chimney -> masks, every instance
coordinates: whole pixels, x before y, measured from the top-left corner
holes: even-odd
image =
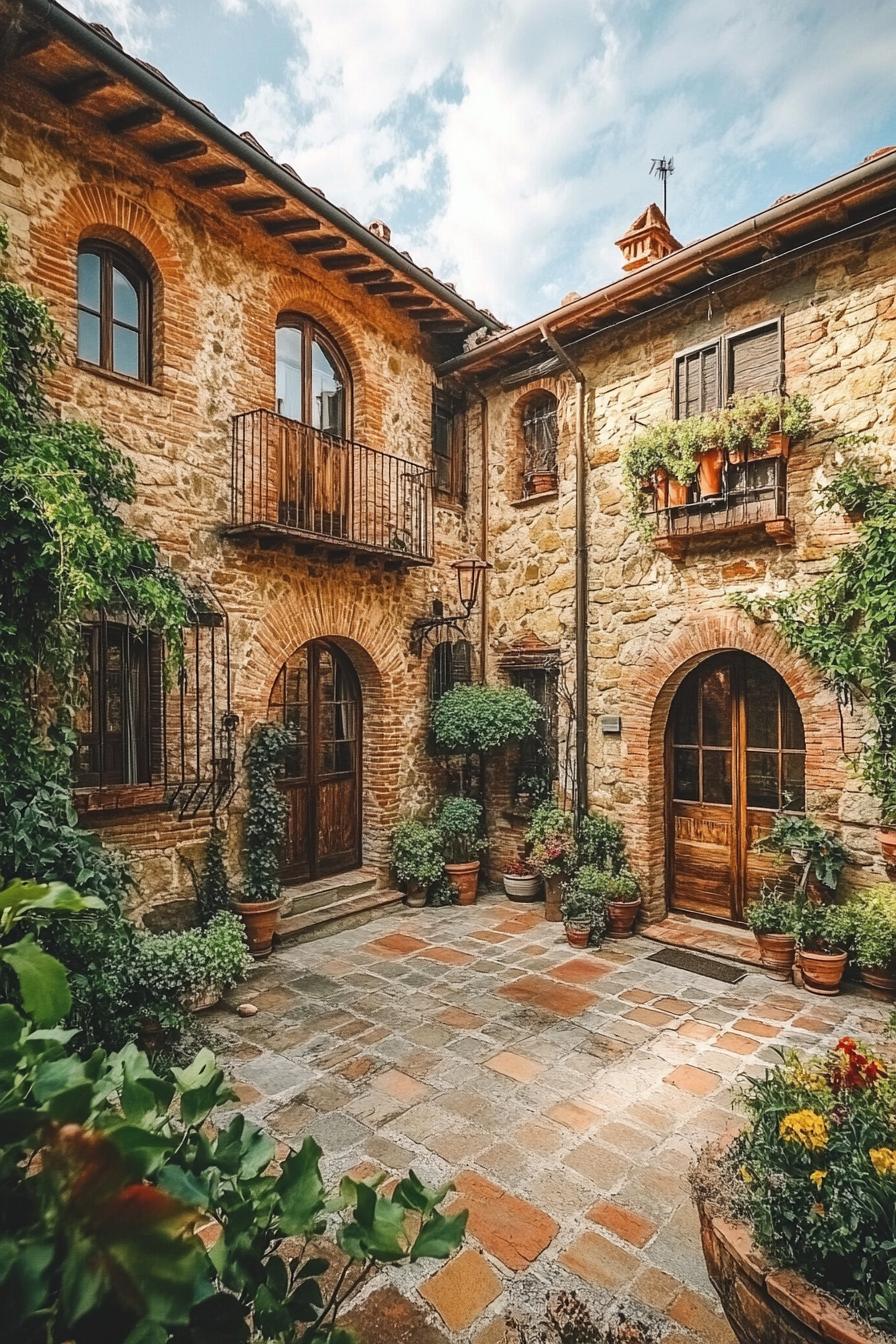
[[[634,271],[652,262],[657,261],[679,249],[682,245],[673,236],[663,213],[655,203],[651,203],[633,223],[624,236],[616,242],[624,257],[623,271]]]
[[[391,230],[387,224],[380,220],[374,220],[368,225],[369,231],[384,242],[389,243],[391,239]]]

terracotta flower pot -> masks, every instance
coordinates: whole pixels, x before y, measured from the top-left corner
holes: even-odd
[[[550,922],[558,922],[562,919],[561,910],[561,885],[559,875],[544,878],[545,892],[545,919]]]
[[[590,922],[567,921],[565,925],[565,931],[568,943],[573,947],[584,948],[588,946],[591,931]]]
[[[725,460],[723,451],[719,446],[700,453],[698,461],[698,480],[701,498],[704,499],[719,496],[722,492],[722,478]]]
[[[799,961],[804,987],[810,992],[821,995],[833,996],[838,994],[847,962],[847,952],[825,953],[812,952],[801,949],[799,956]]]
[[[896,866],[896,827],[880,827],[876,833],[878,843],[885,862],[889,866]]]
[[[747,440],[743,440],[739,445],[728,450],[728,460],[731,465],[742,465],[747,459],[749,448],[749,444]]]
[[[686,505],[688,501],[689,486],[671,477],[668,479],[668,507],[678,507]]]
[[[458,905],[468,906],[476,903],[480,864],[479,860],[462,863],[445,864],[445,873],[449,880],[456,888],[458,892]]]
[[[640,899],[625,902],[611,901],[607,903],[608,923],[608,937],[619,939],[632,936],[636,919],[641,907]]]
[[[650,477],[641,478],[641,490],[646,494],[653,495],[655,508],[659,510],[665,510],[668,506],[668,492],[669,476],[665,468],[657,468]]]
[[[795,957],[795,937],[791,934],[757,933],[755,937],[759,947],[763,969],[770,978],[786,981],[791,980]]]
[[[263,959],[270,955],[272,948],[272,940],[278,922],[282,899],[263,902],[235,902],[233,907],[243,920],[250,953],[256,959]]]
[[[860,968],[860,981],[868,987],[883,992],[896,999],[896,966],[892,965],[886,967]]]
[[[557,476],[555,472],[533,472],[530,477],[530,493],[535,495],[554,492],[557,488]]]
[[[422,908],[426,906],[427,894],[426,889],[417,882],[410,882],[405,893],[405,904],[410,908]]]
[[[541,880],[538,875],[520,876],[505,873],[502,880],[505,893],[511,901],[520,902],[533,902],[541,899]]]
[[[778,457],[788,460],[790,453],[791,439],[789,435],[779,431],[776,431],[769,434],[767,438],[767,456],[772,457]]]

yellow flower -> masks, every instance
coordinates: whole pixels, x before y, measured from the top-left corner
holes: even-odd
[[[880,1177],[889,1176],[896,1176],[896,1149],[881,1147],[869,1150],[869,1157],[876,1172]]]
[[[742,1165],[739,1170],[739,1174],[743,1182],[747,1184],[751,1183],[753,1179],[752,1175],[746,1166]]]
[[[827,1123],[823,1116],[809,1109],[790,1113],[781,1119],[779,1126],[779,1135],[782,1140],[799,1143],[808,1150],[824,1149],[827,1145],[828,1139]]]
[[[821,1188],[822,1183],[826,1177],[827,1173],[825,1170],[816,1170],[811,1173],[809,1178],[815,1185],[817,1189]]]

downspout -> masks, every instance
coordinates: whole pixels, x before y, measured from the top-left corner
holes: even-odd
[[[575,687],[576,745],[575,764],[576,813],[580,818],[588,811],[588,558],[587,531],[587,466],[585,446],[585,375],[550,331],[546,323],[541,323],[540,329],[543,339],[571,375],[576,384],[575,457],[576,466],[575,485]]]
[[[488,562],[489,536],[489,425],[488,400],[479,383],[471,380],[471,385],[480,400],[481,434],[480,495],[480,534],[479,557]],[[480,648],[479,652],[480,682],[485,683],[488,647],[488,570],[482,574],[480,621]]]

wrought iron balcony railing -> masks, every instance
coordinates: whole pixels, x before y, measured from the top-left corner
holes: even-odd
[[[723,473],[721,494],[700,499],[697,485],[690,488],[688,501],[681,505],[655,509],[656,548],[678,559],[684,555],[690,542],[708,537],[723,537],[760,528],[778,545],[788,544],[793,538],[793,526],[787,511],[787,460],[780,456],[727,465]]]
[[[406,459],[334,436],[260,408],[232,417],[232,535],[281,536],[299,544],[383,555],[398,566],[433,563],[433,501],[431,469]]]

